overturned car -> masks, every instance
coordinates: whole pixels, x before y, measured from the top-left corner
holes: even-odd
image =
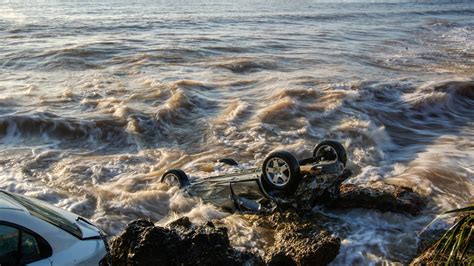
[[[293,206],[300,208],[310,208],[317,204],[336,199],[339,195],[339,185],[352,174],[346,167],[347,157],[345,149],[339,142],[327,140],[320,143],[314,148],[312,157],[298,160],[290,153],[286,151],[275,151],[267,155],[261,168],[251,168],[237,171],[232,173],[204,178],[191,182],[185,172],[179,169],[170,169],[163,174],[160,181],[171,186],[177,186],[184,189],[190,196],[197,196],[228,211],[252,212],[267,213]],[[219,162],[230,165],[237,166],[237,162],[229,158],[219,160]]]

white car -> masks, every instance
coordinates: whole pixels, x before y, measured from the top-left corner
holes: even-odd
[[[103,232],[84,218],[75,214],[68,212],[39,200],[0,190],[0,265],[32,265],[36,266],[49,265],[107,265],[107,243]]]

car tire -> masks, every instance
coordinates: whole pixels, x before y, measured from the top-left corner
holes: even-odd
[[[190,183],[189,179],[185,172],[179,169],[171,169],[166,172],[163,175],[160,182],[168,184],[170,186],[176,186],[180,188],[183,188],[189,185]]]
[[[276,151],[269,154],[264,161],[262,167],[261,183],[263,187],[268,193],[275,192],[282,192],[282,193],[290,196],[294,194],[301,180],[300,170],[300,166],[297,159],[290,153],[286,151]]]
[[[347,161],[347,154],[345,149],[342,145],[341,143],[334,141],[329,140],[325,140],[320,143],[314,148],[313,153],[313,157],[317,163],[324,159],[328,159],[332,161],[337,161],[341,162],[344,166],[345,168]]]
[[[231,158],[221,158],[223,159],[219,159],[218,162],[223,163],[227,165],[234,166],[238,166],[238,162],[235,160]]]

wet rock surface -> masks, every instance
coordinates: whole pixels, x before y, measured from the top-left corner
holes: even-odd
[[[430,265],[430,258],[433,256],[433,246],[438,240],[445,232],[444,230],[428,230],[420,235],[420,240],[418,244],[417,251],[417,255],[409,265]],[[436,263],[432,262],[431,264],[433,265]]]
[[[262,265],[263,263],[259,257],[249,253],[238,251],[231,247],[226,228],[216,228],[212,222],[202,225],[193,225],[186,216],[173,222],[166,227],[162,227],[156,226],[150,221],[142,219],[134,221],[128,225],[124,232],[111,241],[110,246],[110,258],[109,260],[112,265],[245,265]]]
[[[112,265],[327,265],[338,255],[341,240],[324,229],[323,222],[327,221],[328,217],[315,215],[302,217],[294,211],[290,210],[283,213],[276,213],[264,216],[254,215],[246,216],[256,226],[273,229],[275,241],[264,249],[264,259],[254,254],[239,251],[231,247],[226,228],[214,226],[212,222],[202,225],[192,224],[186,216],[171,223],[166,227],[155,226],[152,222],[143,219],[135,221],[129,224],[123,233],[111,241],[110,261]]]
[[[301,216],[292,210],[281,213],[277,213],[256,219],[257,225],[261,227],[274,228],[274,242],[265,249],[265,260],[268,265],[326,265],[336,258],[339,251],[341,240],[326,229],[326,223],[331,219],[322,215],[317,215]]]
[[[375,182],[365,185],[343,184],[339,187],[340,191],[339,199],[333,200],[327,203],[328,208],[348,209],[349,208],[363,208],[374,209],[385,212],[407,213],[413,215],[418,215],[425,206],[426,204],[426,199],[421,196],[410,188],[406,187],[392,185],[379,182]]]
[[[148,220],[137,220],[129,224],[122,234],[111,241],[111,257],[110,262],[114,265],[326,265],[335,259],[339,252],[341,240],[337,235],[344,235],[344,226],[343,222],[320,213],[313,213],[311,209],[299,208],[299,204],[294,208],[290,207],[283,211],[265,215],[251,214],[244,214],[245,218],[255,227],[260,227],[273,234],[271,243],[264,247],[263,256],[237,250],[231,246],[226,227],[216,226],[211,222],[201,225],[192,224],[186,216],[169,224],[165,227],[156,226]],[[328,208],[365,208],[404,213],[415,215],[419,213],[425,205],[426,200],[408,188],[378,183],[363,185],[342,184],[337,188],[338,198],[334,199],[335,194],[327,195],[319,194],[320,198],[310,195],[299,199],[299,203],[309,199],[312,205],[321,204]]]
[[[430,247],[425,250],[418,256],[409,264],[410,266],[421,265],[473,265],[474,257],[474,244],[470,245],[465,254],[464,259],[462,262],[459,261],[447,263],[446,258],[442,257],[434,257],[437,252],[434,245],[435,245],[436,241]],[[471,242],[474,243],[474,241]]]
[[[410,265],[473,265],[474,259],[474,237],[471,236],[471,240],[469,244],[464,251],[464,259],[460,260],[452,261],[448,263],[446,260],[447,258],[440,255],[434,255],[440,252],[440,248],[436,249],[436,245],[447,231],[440,229],[425,230],[420,236],[420,241],[418,244],[417,252],[417,256],[413,259]],[[468,216],[467,214],[456,215],[456,220],[454,221],[453,226],[457,221],[463,217]],[[471,220],[470,224],[471,232],[474,227],[474,221]],[[449,247],[447,250],[449,255],[451,249]]]
[[[408,187],[398,186],[381,182],[371,182],[364,184],[341,184],[352,175],[351,171],[346,169],[342,173],[337,175],[331,174],[320,175],[316,178],[308,178],[303,180],[291,201],[296,203],[296,208],[300,211],[307,212],[317,205],[323,205],[328,208],[333,209],[363,208],[374,209],[384,212],[388,212],[406,213],[417,216],[426,205],[427,199],[418,194]]]
[[[438,239],[442,237],[442,236],[445,232],[445,230],[440,229],[437,229],[433,230],[427,230],[423,232],[423,233],[419,235],[419,240],[416,253],[421,254],[428,249],[438,241]]]

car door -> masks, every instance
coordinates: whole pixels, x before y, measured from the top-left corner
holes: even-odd
[[[51,249],[44,239],[40,238],[38,235],[31,231],[16,225],[9,223],[0,222],[0,265],[4,266],[27,265],[41,266],[46,265],[50,266],[52,262],[48,259],[51,255]]]

